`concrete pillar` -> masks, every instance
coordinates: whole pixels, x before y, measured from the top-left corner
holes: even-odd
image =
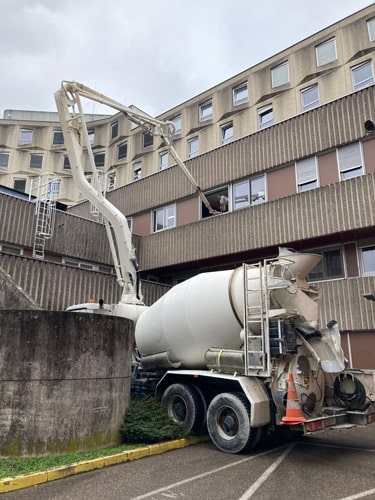
[[[30,310],[0,310],[0,457],[37,456],[90,450],[118,444],[120,440],[119,432],[130,397],[131,354],[134,342],[133,324],[126,319],[92,314]]]

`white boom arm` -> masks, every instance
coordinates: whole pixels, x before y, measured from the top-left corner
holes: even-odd
[[[156,136],[161,136],[166,143],[172,156],[192,185],[211,214],[217,213],[212,207],[172,145],[175,128],[172,122],[158,120],[146,114],[126,106],[80,83],[72,81],[63,81],[61,87],[55,94],[55,98],[73,177],[79,188],[96,208],[103,215],[119,284],[123,287],[122,303],[142,303],[142,299],[137,288],[137,264],[134,250],[131,240],[131,235],[126,218],[115,206],[106,199],[100,189],[95,189],[94,185],[99,183],[90,184],[84,175],[83,160],[83,150],[87,149],[91,170],[94,177],[94,181],[98,181],[94,158],[89,139],[81,101],[81,97],[89,99],[105,105],[122,112],[130,120]]]

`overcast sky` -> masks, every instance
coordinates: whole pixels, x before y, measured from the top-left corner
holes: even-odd
[[[116,0],[0,0],[1,16],[0,45],[0,118],[5,109],[56,111],[53,95],[63,80],[77,80],[127,105],[133,104],[154,116],[164,112],[345,17],[373,3],[368,0]],[[104,112],[102,108],[91,104],[87,112]]]

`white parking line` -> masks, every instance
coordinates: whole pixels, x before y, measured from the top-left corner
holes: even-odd
[[[144,494],[133,498],[130,500],[142,500],[150,497],[157,494],[167,492],[172,489],[183,485],[203,478],[210,475],[221,471],[241,464],[250,461],[259,457],[268,455],[277,451],[285,448],[285,445],[277,448],[263,452],[257,454],[237,461],[201,474],[180,481],[158,489]],[[287,451],[288,453],[292,447],[288,447]]]
[[[240,498],[239,500],[246,500],[250,499],[257,490],[268,478],[272,473],[283,461],[289,453],[294,447],[295,443],[286,449],[282,455],[276,460],[266,470],[252,485]]]
[[[341,500],[355,500],[361,498],[363,498],[372,494],[375,494],[375,488],[356,494],[340,499]]]

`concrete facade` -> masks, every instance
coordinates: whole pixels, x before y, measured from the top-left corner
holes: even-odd
[[[133,324],[122,318],[47,311],[3,310],[0,314],[0,457],[37,456],[83,451],[119,444],[121,440],[119,430],[122,424],[130,395],[130,362],[134,341]]]

